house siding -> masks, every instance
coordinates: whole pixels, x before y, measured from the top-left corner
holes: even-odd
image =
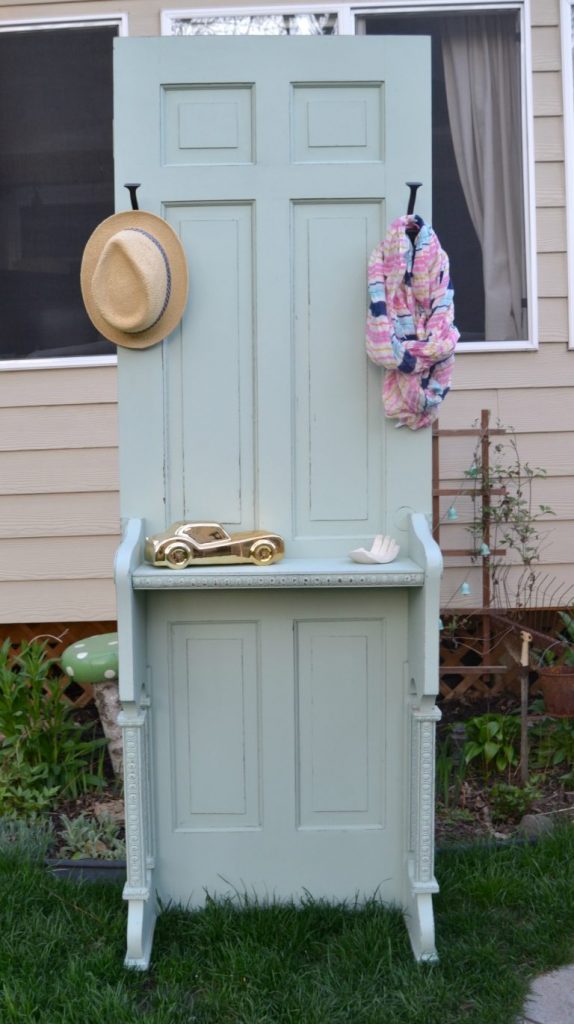
[[[115,619],[115,597],[112,576],[113,558],[119,537],[116,368],[111,366],[70,369],[7,371],[0,374],[0,623]]]
[[[538,267],[538,352],[466,354],[457,360],[454,392],[444,407],[440,427],[447,429],[466,427],[480,417],[481,408],[490,409],[493,420],[515,430],[521,459],[546,471],[546,478],[534,481],[533,503],[549,505],[556,514],[539,525],[542,536],[541,574],[546,577],[545,592],[540,589],[539,604],[551,593],[567,594],[574,585],[574,403],[572,399],[574,380],[574,351],[568,349],[568,286],[564,166],[564,130],[562,114],[560,11],[559,0],[535,0],[531,3],[536,216]],[[442,591],[442,606],[457,608],[477,606],[481,597],[481,568],[469,568],[469,559],[446,557]],[[455,488],[463,483],[462,475],[471,462],[473,443],[469,438],[445,438],[440,442],[441,486]],[[441,524],[441,544],[445,549],[469,547],[470,536],[465,528],[472,516],[471,502],[456,498],[458,522]],[[509,592],[511,596],[519,573],[518,569],[509,575]],[[470,584],[470,595],[462,597],[459,587],[464,580]],[[449,500],[441,499],[441,513],[445,517]]]
[[[115,366],[0,372],[0,622],[83,621],[115,618],[115,598],[112,577],[113,554],[119,539]],[[486,407],[495,419],[516,431],[522,459],[546,470],[547,479],[535,481],[535,502],[552,506],[557,514],[544,527],[543,566],[549,576],[574,587],[574,401],[574,350],[568,350],[568,281],[566,251],[564,157],[559,0],[531,0],[531,14],[538,291],[538,351],[469,353],[458,356],[453,391],[442,411],[440,426],[447,429],[469,427]],[[158,35],[161,5],[145,0],[78,2],[0,3],[0,21],[126,13],[130,35]],[[447,558],[442,591],[444,606],[462,608],[480,603],[480,568],[469,568],[468,560]],[[440,448],[441,486],[458,487],[472,458],[473,441],[467,438],[442,438]],[[465,526],[472,514],[470,501],[457,500],[458,522],[441,526],[441,542],[445,548],[469,546]],[[471,584],[471,595],[462,598],[459,587],[465,579]],[[443,517],[450,502],[442,499]]]

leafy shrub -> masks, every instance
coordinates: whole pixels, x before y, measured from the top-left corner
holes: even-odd
[[[531,653],[534,666],[537,669],[554,666],[560,664],[571,668],[574,667],[574,617],[568,612],[563,610],[558,612],[560,623],[556,628],[553,641],[544,648],[533,647]],[[565,648],[565,644],[570,645]]]
[[[13,814],[26,817],[47,811],[53,804],[60,790],[56,785],[51,787],[47,785],[48,769],[47,765],[30,765],[17,754],[12,756],[0,754],[0,807],[3,814]]]
[[[125,844],[120,835],[120,826],[107,816],[103,815],[93,818],[82,812],[78,817],[71,819],[62,814],[62,843],[59,850],[60,856],[72,859],[91,858],[110,860],[122,859],[125,855]]]
[[[546,721],[536,729],[535,737],[537,742],[535,754],[536,760],[540,767],[556,767],[561,765],[570,768],[574,766],[574,721],[567,719],[559,719],[550,721]]]
[[[490,793],[490,800],[491,814],[494,821],[511,820],[518,820],[530,810],[534,801],[540,797],[540,791],[534,786],[521,787],[502,782],[493,784]]]
[[[486,778],[494,769],[502,773],[518,765],[520,737],[520,720],[518,716],[499,714],[486,714],[469,719],[466,724],[467,741],[464,750],[464,756],[467,764],[474,760],[479,759]]]
[[[45,645],[37,642],[26,645],[18,658],[12,659],[10,641],[6,640],[0,648],[0,808],[28,813],[50,805],[58,795],[74,796],[88,788],[104,785],[103,762],[105,739],[94,738],[92,724],[81,725],[74,719],[72,707],[62,694],[67,682],[54,675],[53,666],[57,663],[47,657]]]

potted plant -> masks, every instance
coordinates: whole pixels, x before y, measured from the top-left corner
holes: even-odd
[[[561,611],[558,613],[560,624],[557,639],[541,651],[534,650],[539,681],[539,685],[543,695],[546,713],[556,717],[574,717],[574,618],[569,612]]]

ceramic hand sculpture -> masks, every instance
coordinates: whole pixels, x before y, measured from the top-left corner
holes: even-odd
[[[400,550],[398,545],[395,540],[388,536],[377,535],[374,540],[370,550],[363,548],[359,548],[350,552],[350,556],[353,561],[366,564],[381,564],[393,561],[397,556]]]

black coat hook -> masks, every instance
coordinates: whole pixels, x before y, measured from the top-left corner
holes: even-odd
[[[138,200],[136,194],[137,190],[140,186],[140,183],[126,183],[124,187],[128,189],[130,196],[132,210],[139,210]]]
[[[407,215],[413,214],[415,205],[417,191],[420,186],[421,188],[422,182],[408,181],[405,184],[409,187],[410,193],[407,211]]]

